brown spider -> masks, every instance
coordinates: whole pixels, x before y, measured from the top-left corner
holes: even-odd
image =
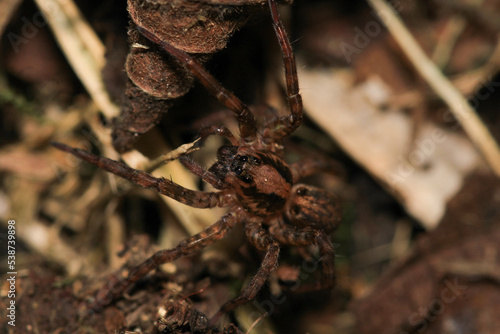
[[[58,143],[52,144],[57,148],[70,153],[103,169],[144,187],[153,189],[182,203],[198,208],[228,207],[228,212],[215,223],[203,231],[186,239],[173,249],[159,251],[133,270],[123,279],[113,279],[98,292],[94,308],[102,307],[121,295],[132,284],[160,265],[194,253],[222,238],[237,223],[243,223],[250,243],[265,253],[261,266],[239,297],[224,304],[216,317],[252,300],[256,295],[278,263],[280,244],[304,247],[316,244],[322,256],[322,280],[303,290],[330,288],[335,284],[334,263],[334,248],[328,236],[340,223],[339,205],[335,197],[324,190],[297,182],[302,178],[320,171],[332,171],[333,163],[327,158],[306,158],[289,165],[284,160],[282,140],[299,127],[303,117],[302,102],[299,93],[295,59],[286,33],[280,20],[275,0],[269,0],[273,26],[281,48],[285,67],[287,99],[291,112],[289,116],[277,116],[276,111],[269,110],[275,116],[259,128],[253,114],[237,97],[227,90],[210,74],[187,54],[173,47],[142,27],[136,22],[138,30],[146,37],[183,63],[199,80],[213,96],[235,113],[239,124],[240,138],[236,138],[225,126],[212,126],[203,130],[200,137],[203,141],[207,136],[217,134],[225,137],[230,144],[219,148],[216,161],[207,171],[183,155],[180,160],[186,168],[220,191],[210,192],[189,190],[167,179],[154,177],[148,173],[133,169],[124,164]]]

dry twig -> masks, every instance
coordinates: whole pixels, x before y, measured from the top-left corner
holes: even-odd
[[[430,85],[449,107],[453,114],[462,125],[464,129],[476,147],[482,154],[496,175],[500,176],[500,151],[496,142],[463,95],[458,91],[427,56],[406,27],[392,7],[384,0],[368,0],[401,48],[420,74],[426,81]]]

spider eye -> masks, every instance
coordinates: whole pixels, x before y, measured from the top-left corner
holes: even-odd
[[[248,157],[246,156],[237,155],[236,158],[241,162],[246,162],[248,161]]]
[[[240,167],[236,167],[234,171],[236,175],[240,175],[242,173],[243,169]]]
[[[299,188],[296,193],[298,194],[296,195],[302,196],[306,196],[308,191],[307,190],[306,188]]]
[[[260,165],[261,161],[259,158],[253,157],[252,156],[252,160],[253,164],[258,165]]]
[[[252,176],[247,174],[248,175],[244,175],[240,176],[240,178],[243,182],[247,183],[251,183],[253,182],[253,178]]]

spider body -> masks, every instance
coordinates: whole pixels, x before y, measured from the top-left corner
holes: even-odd
[[[330,172],[336,169],[335,163],[328,158],[317,156],[303,159],[291,164],[284,162],[283,139],[295,130],[302,122],[302,103],[299,93],[295,59],[285,31],[279,18],[277,6],[274,0],[269,1],[274,28],[282,50],[285,67],[287,93],[290,115],[279,116],[272,110],[273,118],[259,125],[250,110],[238,98],[228,91],[200,65],[184,52],[176,49],[139,25],[137,27],[142,34],[185,65],[199,80],[214,97],[235,113],[239,126],[240,138],[236,138],[225,126],[216,125],[203,129],[200,134],[201,142],[212,134],[225,137],[230,143],[219,148],[216,161],[207,171],[186,156],[181,156],[180,160],[185,167],[219,191],[207,192],[187,189],[168,179],[157,178],[146,172],[134,169],[124,164],[58,143],[53,145],[99,167],[144,187],[153,189],[182,203],[196,208],[228,207],[227,214],[203,231],[186,239],[174,248],[160,251],[130,272],[128,277],[120,279],[112,277],[106,286],[99,291],[92,307],[99,308],[120,297],[128,287],[162,264],[196,252],[220,239],[237,223],[243,224],[248,239],[252,245],[264,252],[262,263],[256,274],[237,298],[223,305],[217,316],[253,299],[262,287],[273,270],[277,267],[281,245],[305,247],[316,244],[321,255],[322,271],[321,279],[311,285],[303,284],[297,290],[307,290],[333,287],[335,282],[334,267],[335,250],[328,236],[340,223],[340,209],[336,197],[322,189],[299,183],[300,179],[318,172]]]

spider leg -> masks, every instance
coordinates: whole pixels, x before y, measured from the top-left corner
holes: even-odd
[[[250,142],[254,140],[257,132],[257,127],[255,118],[247,106],[236,96],[225,88],[208,72],[197,62],[185,52],[176,48],[167,42],[162,40],[150,31],[141,26],[139,22],[135,22],[137,26],[138,31],[152,42],[159,45],[163,49],[171,55],[183,63],[198,79],[208,91],[212,95],[221,103],[236,113],[236,117],[239,123],[240,134],[245,141]]]
[[[336,279],[334,263],[335,259],[335,250],[330,240],[324,231],[317,229],[308,228],[300,229],[278,222],[270,227],[271,234],[281,243],[296,246],[307,246],[313,244],[317,244],[321,255],[322,269],[322,277],[320,282],[311,284],[301,285],[293,290],[297,292],[304,292],[330,289],[335,285]]]
[[[213,173],[207,170],[195,162],[189,157],[185,156],[180,156],[179,160],[182,164],[187,169],[192,173],[200,177],[204,181],[208,183],[217,189],[221,189],[221,180]]]
[[[198,176],[202,178],[202,180],[210,184],[217,189],[222,189],[224,185],[221,179],[213,173],[207,170],[195,162],[187,156],[181,156],[179,160],[189,171]],[[237,146],[239,143],[237,139],[231,132],[228,128],[220,125],[211,125],[213,126],[206,127],[201,131],[199,143],[203,143],[205,139],[211,135],[218,135],[226,137],[230,141],[232,145]]]
[[[341,165],[336,161],[330,158],[323,155],[317,154],[319,155],[310,156],[302,159],[290,165],[293,177],[293,182],[296,183],[301,179],[305,177],[313,175],[320,172],[329,173],[336,175],[344,176],[345,172]]]
[[[240,296],[228,302],[222,306],[220,310],[211,321],[212,325],[217,322],[221,315],[232,310],[240,305],[244,304],[254,299],[257,294],[265,283],[271,272],[276,269],[278,262],[280,246],[276,239],[267,231],[262,226],[261,222],[250,221],[245,225],[246,234],[250,241],[256,248],[266,251],[265,255],[260,267],[255,275],[244,289]]]
[[[107,285],[99,290],[96,296],[96,300],[90,306],[92,309],[97,310],[110,303],[115,299],[120,297],[128,287],[142,278],[150,272],[165,263],[171,262],[181,257],[193,254],[220,239],[224,237],[227,232],[235,223],[238,219],[238,215],[229,213],[203,231],[188,238],[181,242],[174,248],[166,250],[162,250],[157,252],[141,264],[130,271],[129,275],[124,279],[120,280],[113,277],[109,280]]]
[[[210,192],[196,191],[185,188],[165,178],[157,178],[146,172],[134,169],[122,163],[104,157],[100,157],[80,149],[76,149],[60,143],[52,143],[53,146],[63,151],[70,153],[79,158],[95,165],[104,170],[112,173],[125,179],[133,182],[143,187],[153,189],[164,195],[172,198],[181,203],[198,208],[209,208],[226,205],[222,195],[218,192]]]
[[[286,89],[288,102],[291,114],[286,117],[282,117],[278,119],[275,125],[276,135],[281,138],[296,130],[302,121],[303,113],[302,99],[299,93],[298,77],[297,72],[295,58],[289,39],[281,21],[275,0],[269,0],[269,4],[273,23],[273,27],[277,36],[282,52],[285,69]]]
[[[219,135],[225,137],[229,140],[232,145],[237,146],[240,144],[237,139],[231,132],[229,129],[224,126],[220,125],[214,125],[203,128],[200,133],[200,142],[206,141],[204,140],[211,135]]]

